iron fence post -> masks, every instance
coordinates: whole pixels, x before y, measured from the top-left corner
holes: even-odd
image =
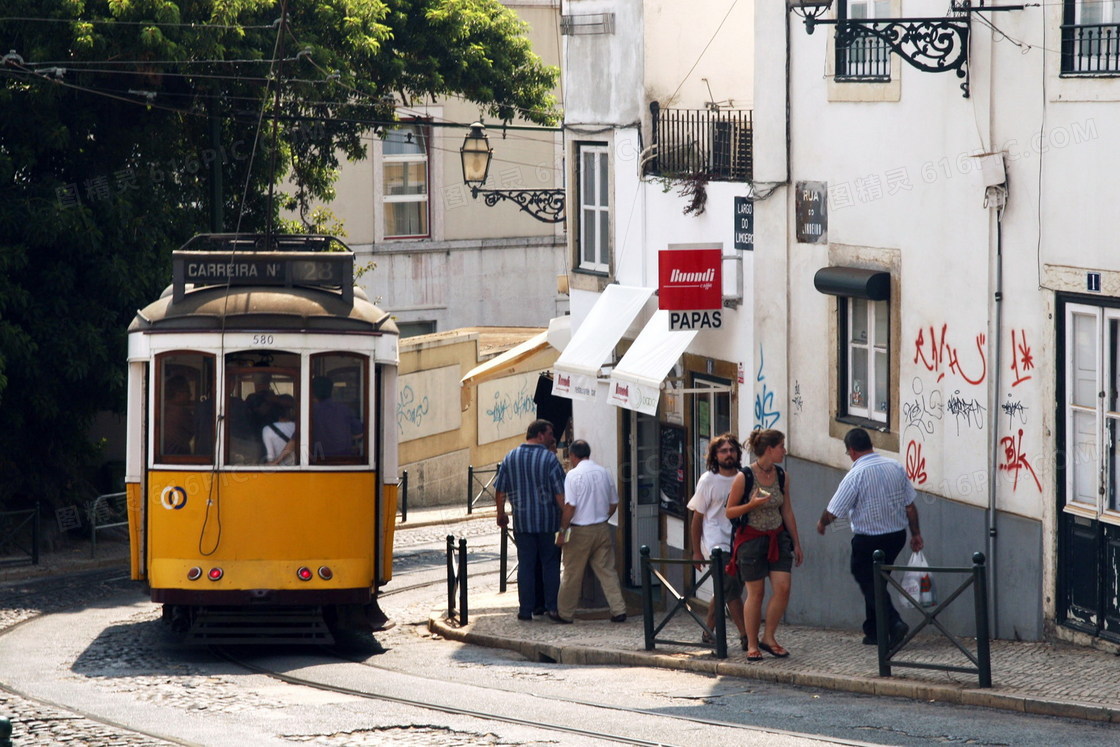
[[[977,656],[979,673],[979,685],[983,688],[991,688],[990,635],[987,602],[986,559],[983,553],[977,552],[972,555],[973,562],[974,592],[976,615]]]
[[[724,580],[723,553],[719,547],[712,550],[711,561],[711,573],[714,595],[713,602],[716,606],[716,613],[714,618],[715,624],[716,657],[722,659],[727,658],[727,636],[725,610]]]
[[[407,522],[408,504],[408,470],[402,472],[398,487],[400,488],[398,497],[400,505],[401,521],[403,523]]]
[[[455,604],[455,580],[454,559],[454,537],[447,534],[446,541],[447,588],[448,610],[448,619],[453,619],[455,614],[454,606]]]
[[[12,733],[12,725],[10,719],[6,718],[0,718],[0,747],[13,747],[13,743],[10,738]]]
[[[508,557],[508,527],[500,527],[501,538],[500,539],[500,570],[499,593],[505,593],[507,589]]]
[[[887,596],[886,586],[881,569],[885,555],[882,550],[875,550],[873,554],[873,582],[879,665],[879,676],[891,676],[891,668],[889,662],[889,621],[886,614]]]
[[[467,541],[464,537],[459,540],[459,571],[458,575],[459,587],[459,598],[460,602],[459,619],[460,624],[465,626],[468,622],[468,584]]]
[[[652,582],[650,568],[650,548],[644,544],[640,549],[640,557],[642,592],[645,650],[654,650],[654,629],[652,595]]]
[[[473,465],[468,465],[467,496],[467,502],[466,511],[469,516],[473,511],[473,503],[472,496],[474,481],[474,472]]]

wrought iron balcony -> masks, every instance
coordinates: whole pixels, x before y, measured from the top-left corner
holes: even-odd
[[[1062,75],[1111,76],[1120,76],[1120,24],[1089,24],[1075,25],[1061,25],[1062,40],[1061,55],[1061,71]]]
[[[653,156],[646,166],[646,173],[663,176],[704,175],[711,181],[750,181],[753,173],[753,135],[751,110],[677,109],[663,109],[656,100],[650,104],[652,118]]]

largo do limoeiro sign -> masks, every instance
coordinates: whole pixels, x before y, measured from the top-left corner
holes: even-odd
[[[669,327],[674,330],[692,330],[720,328],[722,324],[722,247],[706,245],[671,245],[668,249],[659,252],[659,309],[669,311]]]

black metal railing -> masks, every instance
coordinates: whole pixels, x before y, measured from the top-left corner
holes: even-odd
[[[694,559],[651,558],[649,546],[640,547],[645,650],[654,650],[656,643],[692,646],[702,646],[708,644],[656,638],[679,611],[684,610],[713,641],[715,657],[722,659],[727,658],[726,624],[723,576],[726,559],[722,551],[715,549],[710,560],[710,567],[696,583],[701,585],[708,577],[712,578],[714,596],[711,604],[716,605],[715,630],[709,630],[705,622],[693,610],[688,598],[674,588],[663,575],[652,567],[652,563],[690,565],[698,564]],[[667,593],[676,599],[676,603],[658,624],[654,619],[653,600],[653,579],[654,575]]]
[[[39,565],[39,559],[41,536],[39,506],[37,502],[34,509],[0,512],[0,564],[19,564],[29,560],[31,565]]]
[[[875,550],[873,557],[879,672],[881,676],[891,676],[891,666],[897,666],[977,674],[980,688],[991,688],[990,644],[985,557],[981,552],[974,553],[972,567],[914,567],[882,564],[885,556],[882,550]],[[893,658],[928,624],[935,626],[974,666],[968,667],[912,661],[900,661]],[[953,573],[970,574],[961,584],[932,609],[927,610],[889,574],[895,571],[921,571],[931,573]],[[965,591],[969,586],[973,586],[976,636],[976,653],[969,651],[962,641],[937,620],[937,616]],[[886,612],[888,582],[921,613],[925,618],[892,647],[889,643],[889,623]]]
[[[447,599],[447,620],[452,621],[457,621],[459,625],[466,625],[468,621],[468,581],[467,542],[465,538],[459,540],[457,554],[455,547],[455,538],[449,534],[446,539]],[[456,591],[458,591],[458,607],[456,607]]]
[[[836,59],[835,80],[840,81],[858,82],[881,81],[889,81],[891,70],[891,50],[888,44],[880,38],[872,35],[857,35],[847,38],[846,43],[838,42],[836,46]]]
[[[753,177],[753,127],[752,110],[662,109],[658,101],[650,104],[652,119],[653,155],[647,165],[647,173],[663,176],[704,175],[711,181],[750,181]]]
[[[1061,74],[1098,75],[1120,75],[1120,24],[1090,24],[1074,25],[1061,25],[1062,44],[1061,49]]]
[[[467,491],[467,513],[472,515],[474,506],[485,497],[492,503],[495,501],[495,494],[492,486],[496,480],[500,471],[501,464],[500,462],[492,468],[476,468],[468,464]]]

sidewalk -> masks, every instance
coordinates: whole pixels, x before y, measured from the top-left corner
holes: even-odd
[[[991,641],[992,688],[980,689],[976,675],[893,666],[893,677],[879,677],[876,646],[862,646],[858,632],[785,625],[778,631],[781,644],[792,653],[788,659],[767,658],[762,662],[748,663],[731,628],[727,660],[717,660],[709,647],[700,646],[700,629],[683,610],[658,635],[659,640],[696,641],[696,646],[658,643],[654,651],[645,651],[642,615],[636,608],[626,623],[616,624],[606,620],[606,611],[578,613],[575,625],[555,625],[542,616],[530,622],[518,622],[516,585],[501,595],[492,587],[471,586],[468,625],[461,628],[445,619],[446,609],[432,611],[428,627],[448,639],[515,651],[530,660],[563,663],[660,667],[868,694],[894,696],[996,708],[1036,714],[1120,723],[1120,656],[1064,643]],[[96,557],[91,558],[89,541],[74,540],[54,552],[41,554],[39,565],[0,566],[0,585],[67,572],[116,567],[127,573],[128,543],[108,536],[97,543]],[[972,664],[939,634],[927,636],[923,635],[906,646],[897,659],[968,667]],[[450,524],[494,514],[491,506],[467,515],[462,505],[410,510],[407,523],[396,522],[398,529]],[[656,624],[665,613],[655,613]]]

